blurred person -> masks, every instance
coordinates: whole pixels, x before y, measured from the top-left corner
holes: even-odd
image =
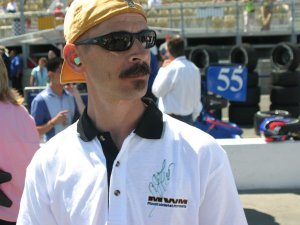
[[[6,12],[9,13],[16,13],[18,10],[18,8],[16,0],[9,0],[6,7]]]
[[[159,54],[161,63],[167,59],[168,59],[167,50],[167,45],[168,41],[172,38],[172,36],[168,34],[166,35],[165,36],[165,40],[159,47]]]
[[[64,129],[73,123],[78,118],[80,114],[83,110],[84,106],[82,102],[80,102],[80,97],[78,92],[76,88],[68,87],[68,92],[60,82],[60,74],[63,62],[63,59],[59,58],[55,58],[49,60],[46,65],[48,71],[49,83],[45,90],[39,93],[33,100],[31,104],[31,114],[35,121],[38,131],[40,135],[44,135],[44,140],[45,142]],[[77,97],[78,98],[74,98],[73,94]],[[77,105],[76,100],[79,101]]]
[[[8,51],[5,46],[0,46],[0,54],[3,61],[6,67],[7,72],[9,80],[11,79],[10,74],[10,61],[9,54],[7,54]]]
[[[163,225],[175,224],[180,225],[192,224],[205,225],[247,225],[226,153],[213,138],[199,129],[185,124],[159,111],[153,102],[143,98],[146,92],[150,71],[150,48],[154,46],[156,41],[156,33],[147,26],[146,15],[139,1],[127,0],[74,0],[67,12],[64,24],[64,32],[66,43],[64,50],[64,61],[61,77],[61,83],[87,82],[88,104],[78,122],[58,134],[45,144],[35,155],[27,170],[26,180],[17,225],[103,225],[107,224],[140,225],[148,224]]]
[[[6,11],[5,7],[4,2],[0,2],[0,15],[3,14],[7,13],[6,12]]]
[[[46,86],[48,81],[48,72],[46,66],[47,60],[45,57],[41,57],[38,61],[38,65],[32,69],[30,79],[30,86]]]
[[[159,70],[152,87],[152,92],[158,99],[158,106],[161,111],[175,118],[192,125],[193,123],[199,115],[202,109],[200,83],[201,85],[201,80],[200,71],[194,63],[187,59],[185,55],[184,40],[179,37],[175,37],[168,40],[167,49],[168,60],[165,60],[162,66]]]
[[[263,0],[262,6],[261,7],[262,25],[261,30],[270,30],[271,23],[273,11],[274,5],[274,1],[272,0]]]
[[[52,50],[49,50],[47,55],[48,59],[52,59],[57,57],[56,53]]]
[[[148,0],[148,7],[149,9],[153,7],[157,7],[161,5],[161,0]]]
[[[57,0],[56,4],[55,2],[54,14],[56,17],[57,18],[63,18],[65,14],[64,14],[63,10],[64,4],[59,0]]]
[[[9,88],[8,83],[8,77],[3,60],[0,56],[0,122],[1,126],[0,133],[0,225],[11,225],[16,224],[17,217],[19,209],[21,197],[24,185],[26,168],[39,146],[39,137],[33,120],[23,105],[23,98],[14,90]]]
[[[23,76],[23,60],[21,56],[18,53],[16,49],[12,49],[10,52],[10,62],[11,60],[10,67],[10,72],[12,83],[12,87],[16,89],[22,96],[23,94],[23,80],[22,82]]]
[[[244,13],[243,11],[244,17],[244,32],[247,32],[252,31],[253,27],[255,23],[255,4],[254,0],[244,0]]]

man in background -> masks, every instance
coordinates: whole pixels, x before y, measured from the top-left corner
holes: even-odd
[[[38,65],[32,69],[31,75],[30,78],[30,85],[33,86],[46,86],[48,81],[48,72],[46,66],[47,60],[45,57],[41,57],[38,61]]]
[[[16,49],[12,49],[10,52],[10,57],[11,61],[10,66],[10,72],[12,83],[12,87],[16,89],[22,96],[23,94],[23,85],[22,81],[23,77],[23,60],[21,56],[18,53]]]
[[[49,85],[33,99],[31,106],[31,115],[33,116],[36,123],[37,129],[40,135],[44,135],[44,140],[45,142],[52,138],[56,134],[63,130],[75,121],[83,110],[84,106],[81,100],[78,92],[74,91],[77,96],[74,100],[74,96],[69,91],[65,90],[64,86],[60,82],[60,74],[63,62],[63,59],[56,57],[58,58],[50,59],[47,63],[47,67],[49,79]],[[79,100],[77,105],[76,100]]]
[[[152,87],[152,91],[155,96],[158,97],[158,108],[165,113],[170,115],[175,118],[187,123],[191,125],[198,116],[202,110],[200,85],[201,81],[200,70],[192,62],[187,59],[185,55],[184,40],[179,37],[173,37],[167,43],[167,51],[168,59],[164,61],[162,66],[159,70]]]

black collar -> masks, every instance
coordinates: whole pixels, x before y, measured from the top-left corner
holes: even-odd
[[[138,135],[143,138],[150,139],[160,139],[162,135],[163,127],[162,114],[155,105],[153,101],[149,99],[143,98],[142,100],[147,106],[145,111],[137,125],[137,126],[134,132]],[[79,119],[77,126],[77,131],[81,139],[86,142],[91,141],[95,137],[108,132],[102,132],[97,129],[92,121],[89,117],[87,113],[87,109],[86,107],[82,115]]]

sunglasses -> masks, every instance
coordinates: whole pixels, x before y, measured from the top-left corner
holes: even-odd
[[[148,30],[150,29],[146,30],[143,30],[137,33],[132,33],[124,31],[117,32],[113,32],[105,35],[93,38],[83,40],[75,42],[74,44],[77,45],[98,45],[107,50],[112,51],[124,51],[129,50],[132,46],[134,42],[135,39],[137,39],[141,42],[142,46],[146,49],[148,49],[154,46],[156,42],[156,32],[153,30]]]

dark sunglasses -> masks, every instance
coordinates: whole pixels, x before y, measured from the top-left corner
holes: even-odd
[[[141,42],[142,46],[146,49],[148,49],[154,46],[156,42],[156,32],[153,30],[142,30],[141,32],[135,33],[125,32],[127,31],[114,32],[101,36],[93,38],[83,40],[75,42],[74,44],[77,45],[98,45],[107,50],[112,51],[125,51],[131,48],[133,44],[135,39],[137,39]]]

